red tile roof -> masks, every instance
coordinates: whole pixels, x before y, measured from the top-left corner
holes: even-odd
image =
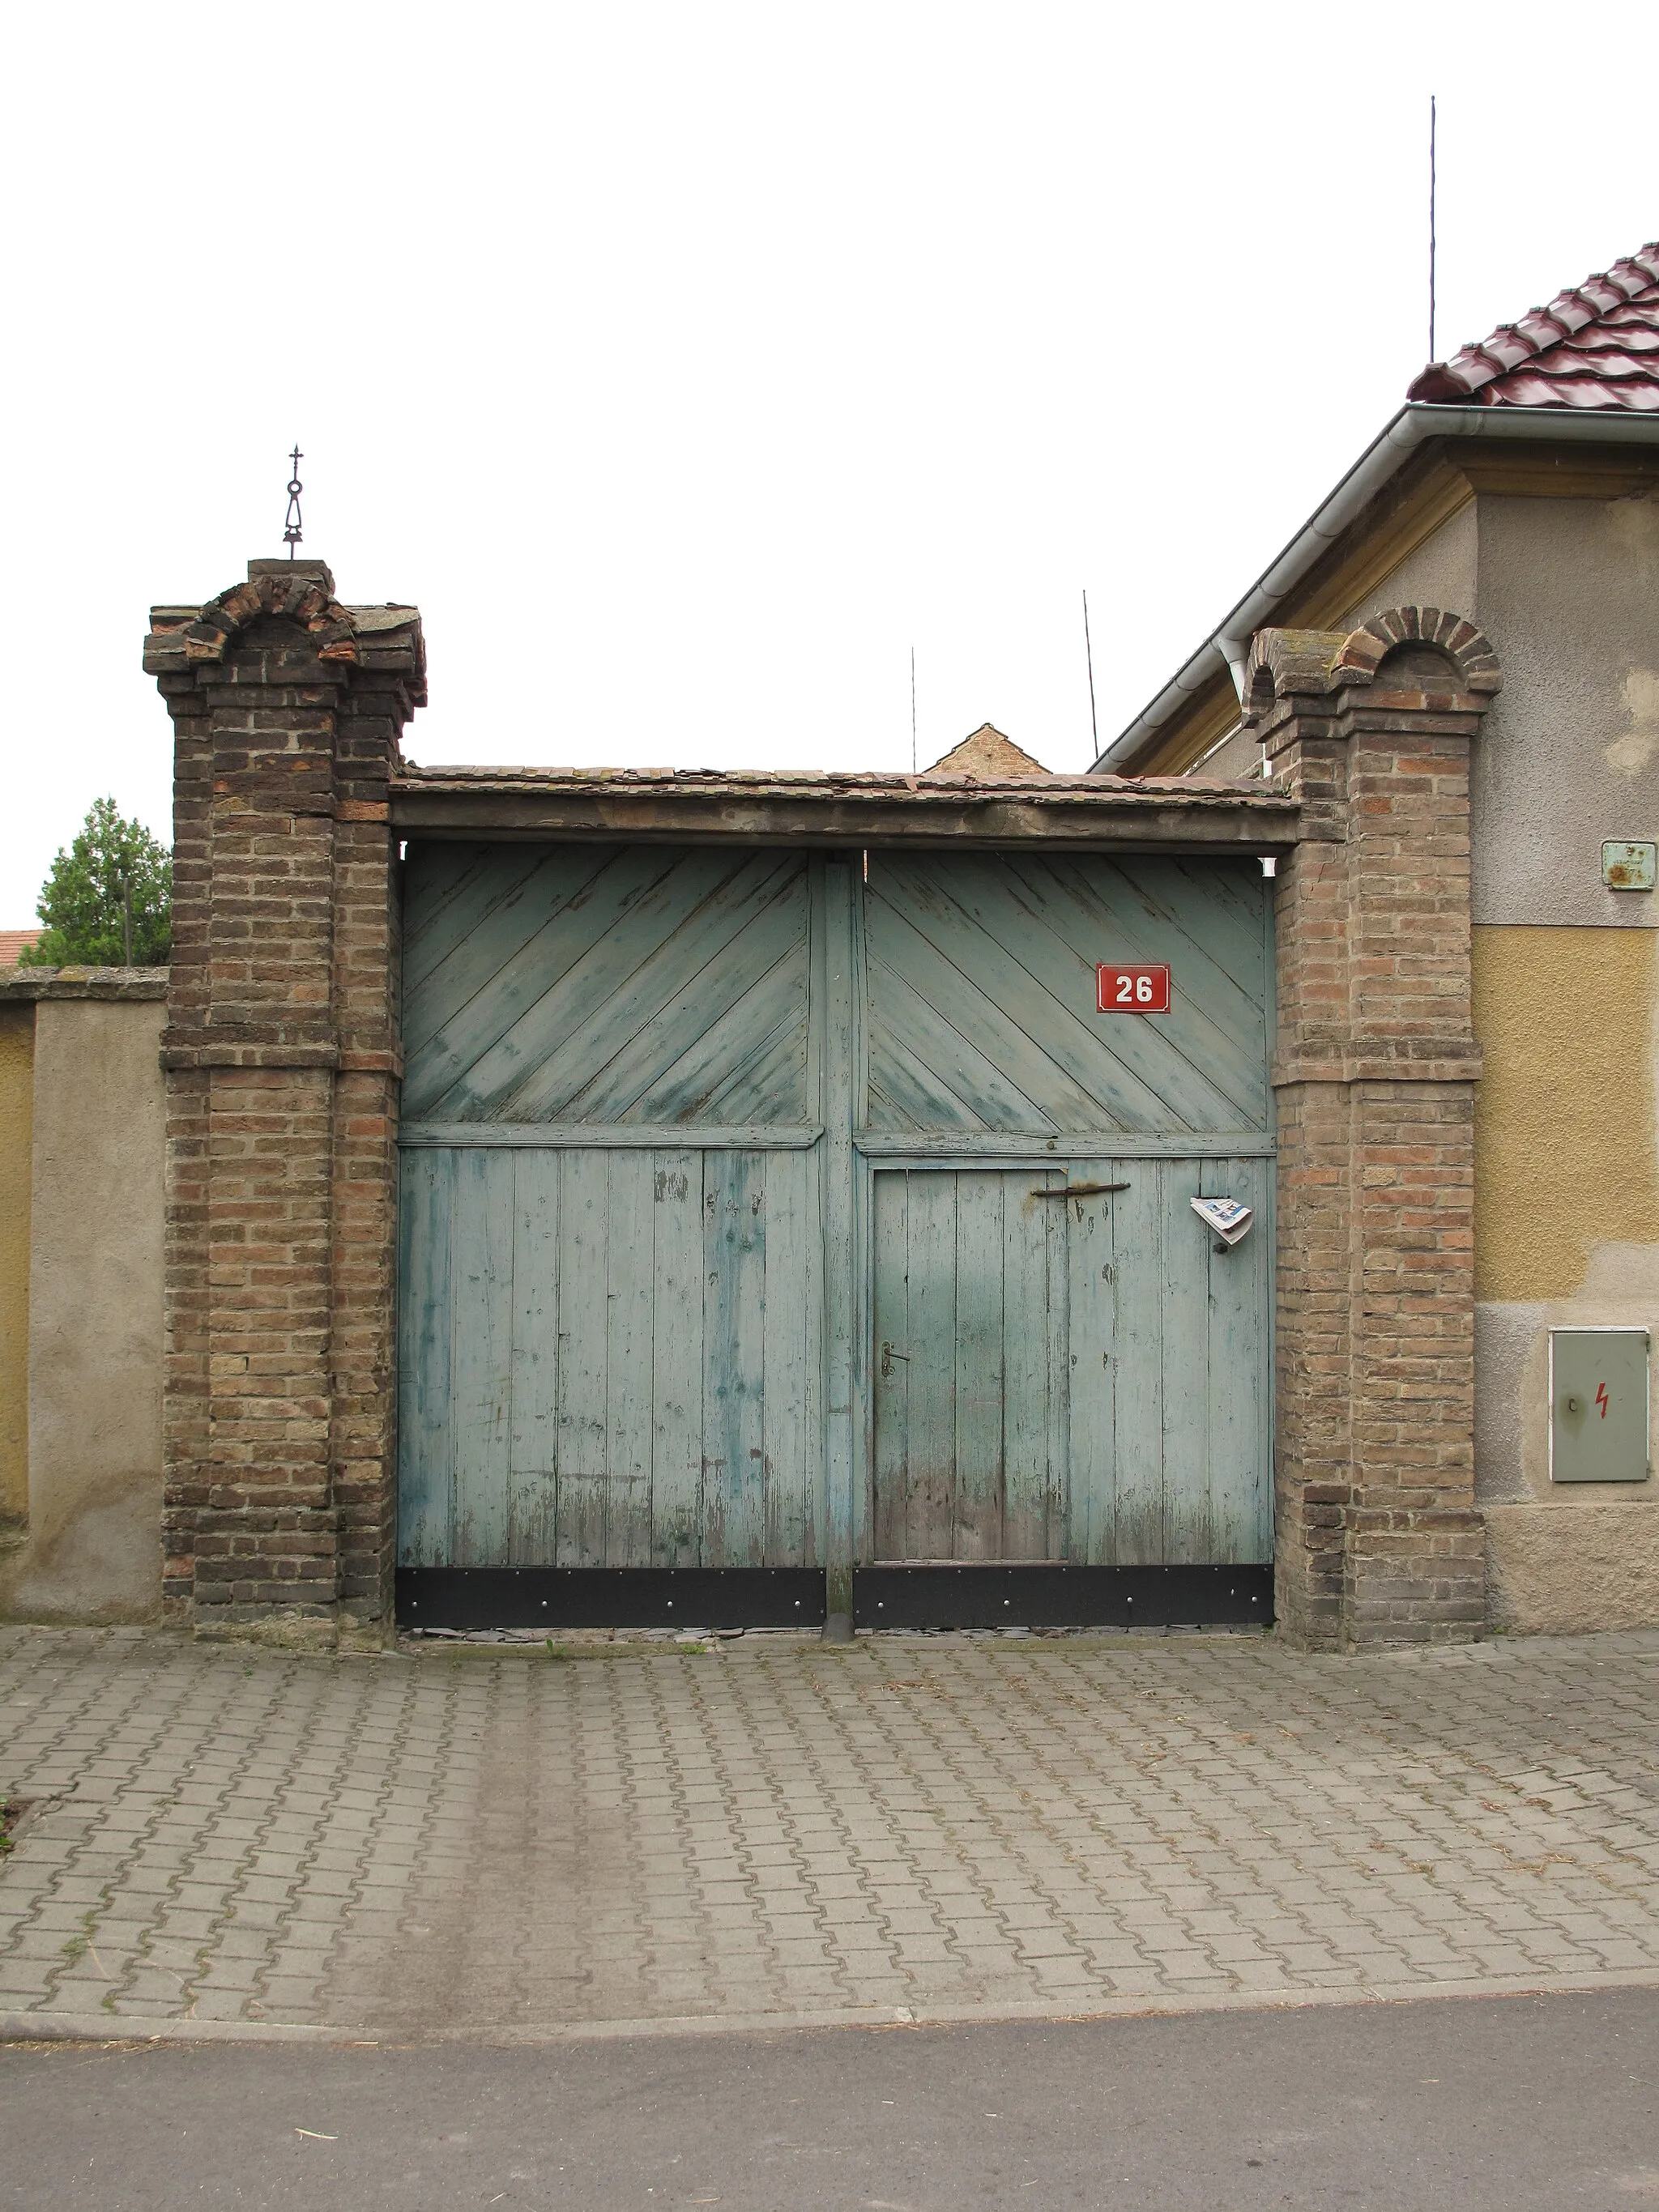
[[[1514,325],[1502,325],[1482,343],[1464,347],[1448,362],[1431,364],[1412,384],[1406,397],[1411,401],[1627,411],[1659,411],[1659,241],[1562,293],[1546,308],[1534,309]]]
[[[41,928],[32,928],[9,930],[0,929],[0,969],[15,967],[23,951],[37,943],[42,933]]]

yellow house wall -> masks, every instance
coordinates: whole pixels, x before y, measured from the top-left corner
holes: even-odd
[[[0,1544],[23,1525],[27,1510],[27,1353],[33,1006],[0,1006]]]

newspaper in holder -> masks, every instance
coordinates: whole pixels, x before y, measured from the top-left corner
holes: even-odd
[[[1254,1209],[1229,1196],[1194,1197],[1191,1201],[1193,1209],[1227,1246],[1231,1247],[1241,1242],[1254,1224]]]

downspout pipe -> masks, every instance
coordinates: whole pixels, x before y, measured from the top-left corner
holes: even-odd
[[[1091,773],[1134,773],[1131,762],[1137,750],[1157,735],[1187,700],[1213,680],[1218,658],[1228,666],[1238,691],[1251,640],[1326,550],[1392,478],[1413,451],[1432,440],[1454,437],[1659,447],[1659,416],[1624,411],[1409,404],[1401,410],[1249,591],[1172,679],[1096,760]]]

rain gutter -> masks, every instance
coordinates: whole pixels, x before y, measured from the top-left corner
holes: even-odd
[[[1250,641],[1322,556],[1395,475],[1412,453],[1431,440],[1449,437],[1659,447],[1659,416],[1630,412],[1500,406],[1462,406],[1413,403],[1401,409],[1236,606],[1171,680],[1096,760],[1092,773],[1133,773],[1131,757],[1143,744],[1155,737],[1188,699],[1213,682],[1218,658],[1229,668],[1239,690]]]

